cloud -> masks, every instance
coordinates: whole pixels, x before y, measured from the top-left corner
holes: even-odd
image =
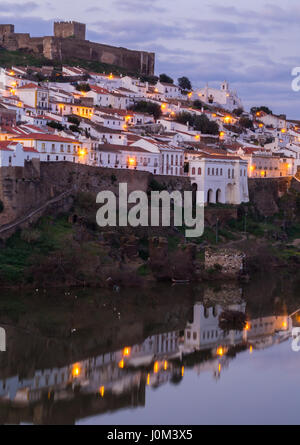
[[[89,32],[89,35],[101,42],[109,42],[112,44],[116,44],[119,46],[130,45],[134,44],[136,47],[140,47],[146,42],[154,42],[161,39],[172,39],[185,38],[185,29],[174,23],[167,24],[163,24],[156,21],[152,21],[143,19],[139,19],[135,20],[131,19],[132,20],[116,21],[99,21],[92,23],[94,30]]]
[[[125,12],[131,13],[140,12],[147,13],[151,12],[160,13],[167,12],[167,8],[160,6],[162,5],[157,6],[155,3],[155,0],[142,0],[144,1],[136,0],[123,0],[121,3],[119,0],[115,0],[113,3],[116,7],[118,9]]]
[[[33,2],[26,2],[22,4],[18,3],[5,2],[0,4],[0,13],[13,13],[22,14],[27,12],[31,12],[31,11],[36,9],[40,6],[37,3]]]

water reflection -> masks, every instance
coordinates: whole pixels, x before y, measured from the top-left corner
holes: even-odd
[[[223,370],[229,368],[232,361],[242,352],[248,350],[251,355],[256,349],[267,348],[288,340],[292,334],[293,322],[297,324],[297,313],[292,320],[285,308],[279,313],[252,318],[239,288],[226,288],[224,292],[208,290],[204,291],[201,300],[193,303],[190,309],[185,311],[190,314],[183,324],[179,320],[175,329],[171,329],[168,321],[153,330],[159,331],[145,337],[143,341],[136,344],[122,344],[118,349],[108,346],[100,353],[95,353],[75,361],[66,362],[62,367],[53,356],[51,367],[32,369],[22,374],[21,372],[11,373],[13,369],[20,370],[20,359],[24,361],[24,355],[13,351],[14,344],[12,338],[14,334],[9,336],[7,346],[10,355],[1,354],[1,364],[5,363],[5,357],[13,358],[14,362],[0,372],[0,423],[32,422],[37,423],[74,423],[79,419],[127,408],[142,407],[146,404],[146,388],[158,388],[167,383],[178,385],[185,377],[186,369],[194,371],[198,375],[208,371],[216,381],[221,379]],[[220,318],[223,313],[234,314],[245,314],[246,323],[241,330],[229,325],[227,330],[220,329]],[[33,351],[29,347],[30,355],[26,358],[30,362]],[[102,331],[109,330],[109,320],[107,326],[102,326]],[[183,302],[183,306],[189,306],[190,302]],[[20,335],[18,328],[14,335]],[[87,345],[90,341],[87,335]],[[39,347],[34,353],[39,353]]]

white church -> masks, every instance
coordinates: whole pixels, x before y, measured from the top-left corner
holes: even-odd
[[[207,85],[203,88],[195,92],[196,95],[195,99],[198,99],[206,103],[211,105],[220,106],[230,111],[239,108],[244,108],[241,100],[238,96],[236,91],[230,90],[229,83],[225,80],[221,85],[220,90],[212,88]]]

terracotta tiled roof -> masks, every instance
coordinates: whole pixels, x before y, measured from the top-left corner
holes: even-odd
[[[72,143],[81,144],[81,142],[77,140],[63,137],[51,134],[30,133],[30,134],[18,136],[13,138],[15,140],[24,140],[26,139],[31,140],[60,142],[66,142]]]

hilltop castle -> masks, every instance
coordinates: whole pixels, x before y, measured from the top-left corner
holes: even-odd
[[[15,26],[10,24],[0,25],[0,47],[13,51],[21,50],[35,54],[42,55],[48,59],[62,61],[69,59],[74,59],[74,55],[78,59],[82,59],[90,61],[96,61],[115,65],[141,74],[150,75],[154,75],[155,54],[147,52],[131,50],[124,48],[111,46],[97,43],[86,40],[86,25],[84,24],[72,21],[73,22],[54,22],[54,36],[36,37],[31,37],[29,33],[15,33]]]

